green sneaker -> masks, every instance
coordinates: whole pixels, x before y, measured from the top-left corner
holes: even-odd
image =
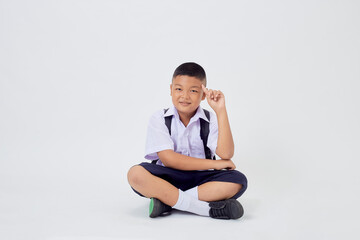
[[[171,207],[163,203],[159,200],[155,198],[151,198],[149,209],[149,216],[150,218],[154,218],[160,216],[169,215],[172,209]]]

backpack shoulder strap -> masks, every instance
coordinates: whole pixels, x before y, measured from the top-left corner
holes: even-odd
[[[205,154],[206,159],[211,159],[215,160],[216,159],[215,156],[212,158],[211,157],[211,151],[207,146],[208,137],[209,133],[209,122],[201,118],[200,119],[200,135],[203,142],[203,143]],[[210,114],[208,110],[203,109],[205,114],[209,121],[210,121]]]
[[[166,116],[168,117],[164,117],[165,121],[165,125],[167,126],[170,136],[171,134],[171,130],[172,116]],[[155,164],[156,164],[158,160],[154,160],[150,163]],[[170,109],[168,108],[169,109],[164,109],[164,114]]]
[[[171,134],[171,130],[172,116],[166,116],[168,117],[164,117],[165,121],[165,125],[167,126],[170,136]],[[164,114],[170,109],[168,108],[169,109],[164,109]]]

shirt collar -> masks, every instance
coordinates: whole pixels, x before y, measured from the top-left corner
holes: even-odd
[[[164,117],[172,116],[173,115],[177,115],[178,117],[178,113],[175,107],[173,106],[171,106],[171,107],[167,109],[166,114],[165,112]]]
[[[195,115],[199,114],[199,118],[201,118],[208,122],[209,122],[209,120],[206,116],[204,110],[204,109],[199,106],[198,110],[197,108],[197,113]]]
[[[204,119],[205,121],[209,122],[209,120],[206,116],[203,109],[199,106],[195,114],[190,121],[191,122],[196,121],[200,118]],[[164,115],[164,117],[170,116],[174,115],[177,119],[181,119],[179,117],[179,115],[175,106],[171,106]]]

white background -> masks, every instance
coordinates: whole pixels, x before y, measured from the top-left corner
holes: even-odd
[[[184,1],[48,0],[0,0],[0,240],[35,239],[57,240],[172,239],[359,239],[358,222],[360,211],[359,204],[360,88],[360,2],[355,0],[257,1]],[[136,195],[127,184],[126,174],[129,167],[143,160],[145,137],[148,118],[154,111],[170,106],[169,86],[174,69],[185,61],[195,61],[204,67],[208,74],[208,87],[222,90],[225,94],[236,147],[234,159],[238,169],[248,176],[249,189],[239,200],[245,207],[245,216],[238,221],[224,221],[176,212],[169,217],[150,219],[147,214],[149,201]]]

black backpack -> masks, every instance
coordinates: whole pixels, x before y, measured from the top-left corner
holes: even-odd
[[[215,155],[213,156],[215,157],[211,158],[211,150],[207,147],[207,143],[209,132],[209,122],[201,118],[200,119],[200,136],[203,142],[203,143],[205,154],[206,159],[209,159],[216,160]],[[167,127],[170,135],[171,135],[171,131],[172,115],[170,116],[165,117],[165,124]],[[208,110],[203,109],[205,114],[209,121],[210,121],[210,114]],[[155,163],[159,160],[153,160],[152,163],[157,164]],[[164,115],[168,110],[169,109],[164,109]]]

